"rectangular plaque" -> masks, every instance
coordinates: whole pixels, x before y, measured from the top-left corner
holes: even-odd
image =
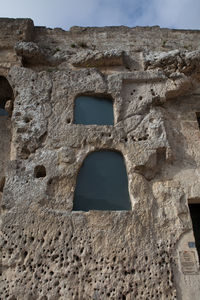
[[[182,269],[182,272],[185,274],[194,274],[198,273],[198,268],[196,259],[194,251],[181,251],[179,252],[181,265]]]

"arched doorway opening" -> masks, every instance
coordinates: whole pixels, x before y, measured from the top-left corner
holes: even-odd
[[[195,242],[199,258],[200,260],[200,201],[196,201],[192,203],[192,201],[190,201],[188,205],[189,205],[190,214],[193,226],[193,230],[195,239]]]
[[[5,116],[11,116],[13,105],[13,100],[14,98],[13,91],[8,81],[5,77],[1,76],[0,77],[0,117]]]

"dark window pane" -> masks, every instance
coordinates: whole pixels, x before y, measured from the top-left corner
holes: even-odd
[[[77,98],[76,98],[75,102],[74,119],[74,123],[77,124],[83,124],[87,125],[91,124],[102,125],[113,125],[114,123],[113,106],[112,100],[103,98],[85,96],[81,96]]]
[[[0,116],[8,116],[9,115],[7,111],[5,109],[1,108],[0,109]]]
[[[100,151],[98,152],[94,152],[88,155],[85,160],[81,168],[77,178],[77,183],[74,198],[74,205],[73,210],[81,210],[85,211],[92,210],[130,210],[131,206],[128,189],[128,182],[126,170],[123,157],[120,153],[113,151]]]
[[[200,259],[200,204],[189,204],[189,207],[192,221],[193,225],[193,229],[195,238],[195,241],[198,253]]]

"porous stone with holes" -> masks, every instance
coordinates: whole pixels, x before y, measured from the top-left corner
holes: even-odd
[[[32,300],[113,299],[139,300],[144,299],[175,300],[199,300],[200,288],[200,278],[198,256],[188,204],[200,205],[200,191],[199,187],[200,173],[200,136],[198,115],[200,110],[199,43],[200,31],[162,29],[158,27],[133,28],[123,27],[88,28],[74,27],[67,31],[34,26],[30,19],[4,19],[0,20],[0,93],[5,101],[0,108],[9,110],[8,116],[0,116],[0,155],[1,251],[2,255],[0,293],[2,299]],[[91,153],[103,151],[116,151],[123,159],[128,182],[126,186],[129,204],[125,210],[73,210],[75,192],[81,170]],[[93,120],[91,124],[75,123],[75,102],[78,97],[92,97],[112,99],[113,118],[111,123],[97,124]],[[105,171],[99,168],[103,175],[99,181],[105,179]],[[113,201],[112,189],[108,190]]]

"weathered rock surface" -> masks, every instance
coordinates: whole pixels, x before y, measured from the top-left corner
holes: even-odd
[[[196,113],[200,112],[199,43],[200,31],[187,31],[153,28],[130,28],[124,27],[102,28],[83,28],[75,27],[68,31],[33,26],[31,20],[2,20],[4,27],[0,31],[0,45],[7,44],[7,50],[0,46],[0,76],[6,77],[14,91],[14,105],[11,117],[0,117],[0,130],[2,138],[0,142],[0,178],[2,274],[0,284],[0,294],[2,299],[32,300],[111,299],[141,300],[145,299],[174,300],[199,300],[200,288],[200,275],[197,248],[190,248],[188,242],[194,242],[194,238],[188,203],[200,202],[200,153],[200,133]],[[101,149],[117,150],[123,154],[126,166],[132,211],[102,211],[76,212],[72,210],[77,175],[84,160],[89,153]],[[107,126],[74,124],[74,102],[77,95],[108,95],[112,97],[114,110],[114,126]],[[36,176],[35,169],[45,170],[41,176]],[[13,32],[24,29],[19,38]],[[193,259],[183,261],[185,253]]]
[[[72,58],[71,63],[76,67],[96,67],[107,66],[105,67],[112,66],[119,66],[124,65],[124,52],[122,51],[114,51],[116,50],[102,52],[98,51],[95,51],[89,50],[87,51],[82,51],[82,53],[79,52],[77,55]]]
[[[188,75],[199,75],[200,59],[200,50],[198,50],[190,52],[186,51],[172,50],[173,51],[165,52],[151,53],[146,55],[144,59],[144,63],[145,69],[159,69],[163,70],[166,74],[170,76],[172,73],[179,72]]]

